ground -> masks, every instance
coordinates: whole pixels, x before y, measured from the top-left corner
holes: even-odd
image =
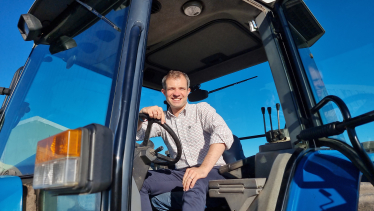
[[[360,189],[359,205],[358,210],[361,211],[373,211],[374,209],[374,187],[368,182],[361,182]]]

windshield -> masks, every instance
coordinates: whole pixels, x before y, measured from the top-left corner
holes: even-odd
[[[240,138],[250,136],[260,135],[264,134],[264,128],[263,117],[261,111],[261,107],[272,107],[272,116],[273,130],[278,129],[277,116],[275,106],[279,101],[275,85],[268,62],[260,64],[201,84],[201,89],[211,91],[224,86],[241,81],[248,78],[257,77],[248,81],[232,86],[210,94],[208,98],[200,102],[206,102],[216,109],[217,113],[222,116],[234,135]],[[140,108],[157,105],[166,110],[166,105],[163,104],[165,97],[161,92],[143,87]],[[248,157],[259,152],[259,146],[267,143],[265,137],[260,138],[241,140],[241,142],[245,156]],[[156,148],[161,145],[167,150],[162,138],[153,138]],[[280,123],[281,129],[285,128],[285,122],[282,109],[280,109]],[[266,111],[266,127],[269,132],[270,126],[269,116]],[[188,102],[194,104],[199,102]]]
[[[49,46],[39,45],[34,48],[15,91],[7,106],[0,130],[0,174],[33,175],[34,168],[36,145],[38,141],[66,130],[81,127],[93,123],[105,125],[108,110],[108,106],[113,79],[117,68],[123,34],[115,30],[109,25],[103,21],[99,21],[83,33],[74,38],[78,46],[69,50],[52,55],[49,51]],[[112,11],[106,17],[119,26],[125,28],[128,8],[117,11]]]
[[[373,1],[366,0],[362,1],[358,4],[354,2],[333,0],[329,1],[316,0],[314,1],[304,1],[307,5],[326,32],[310,49],[301,43],[300,38],[293,30],[294,43],[298,43],[298,48],[303,65],[317,103],[324,97],[328,95],[334,95],[340,97],[347,105],[351,113],[352,117],[374,110],[374,86],[372,81],[374,64],[374,42],[372,38],[374,31],[374,27],[368,27],[367,20],[371,20],[371,9],[374,5]],[[324,124],[336,121],[343,121],[340,112],[334,104],[330,103],[320,111],[321,118]],[[356,128],[358,137],[361,142],[374,141],[374,136],[372,130],[374,122]],[[295,22],[296,16],[287,16],[288,7],[296,1],[285,1],[284,6],[285,14],[288,19],[289,23]],[[345,132],[344,136],[334,137],[350,142]],[[333,16],[330,10],[333,8]]]

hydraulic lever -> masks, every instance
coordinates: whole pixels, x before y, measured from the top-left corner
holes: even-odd
[[[278,124],[278,130],[279,134],[281,134],[280,127],[280,120],[279,116],[280,104],[278,103],[276,103],[277,116]]]
[[[289,134],[287,129],[280,129],[280,119],[279,115],[280,105],[281,104],[277,103],[276,106],[278,122],[278,128],[275,132],[273,129],[272,124],[272,119],[271,114],[272,110],[271,107],[267,107],[267,111],[268,111],[271,129],[270,131],[266,132],[265,115],[265,108],[263,107],[261,108],[263,115],[264,122],[264,126],[266,138],[269,143],[272,143],[281,141],[283,142],[289,140]]]
[[[272,122],[271,113],[271,109],[272,111],[271,107],[267,107],[267,109],[269,116],[270,121],[271,131],[273,131]]]
[[[263,115],[264,129],[265,135],[267,131],[266,130],[265,114],[265,107],[261,107],[261,110]]]
[[[285,136],[280,128],[280,116],[279,118],[280,104],[278,103],[276,103],[277,116],[278,122],[278,131],[277,138],[278,140],[282,140],[286,137]]]

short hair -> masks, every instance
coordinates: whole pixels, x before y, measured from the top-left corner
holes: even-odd
[[[187,74],[183,72],[176,70],[170,70],[167,75],[164,76],[162,80],[162,85],[163,89],[166,89],[166,80],[170,78],[176,79],[181,77],[183,75],[187,81],[187,88],[191,87],[190,86],[190,80]]]

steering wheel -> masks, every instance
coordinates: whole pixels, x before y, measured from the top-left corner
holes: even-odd
[[[168,157],[164,155],[158,153],[155,149],[154,154],[157,158],[158,159],[152,161],[153,163],[163,165],[168,165],[177,163],[181,157],[182,152],[182,148],[181,143],[178,137],[172,129],[166,123],[162,124],[160,120],[156,119],[150,118],[148,114],[145,114],[141,113],[140,115],[139,113],[139,118],[143,120],[146,119],[148,120],[148,124],[143,142],[142,141],[141,146],[148,146],[150,137],[150,133],[152,126],[153,122],[158,124],[163,128],[170,134],[176,145],[177,149],[177,156],[174,158]]]

